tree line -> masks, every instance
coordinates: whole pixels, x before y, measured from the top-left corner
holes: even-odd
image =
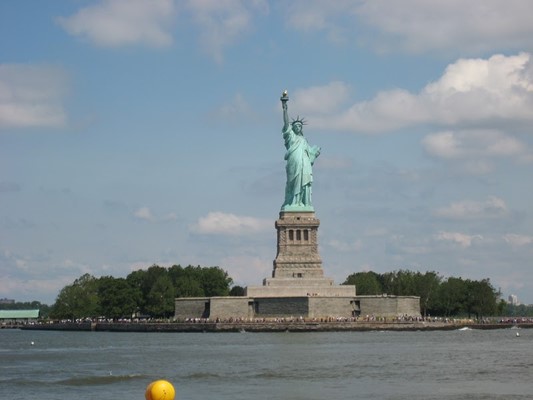
[[[168,268],[153,265],[145,270],[141,269],[132,272],[125,278],[117,278],[110,276],[95,277],[89,274],[82,275],[71,284],[64,287],[59,293],[54,304],[50,306],[37,301],[11,304],[0,304],[0,309],[40,309],[41,318],[66,319],[72,320],[98,317],[115,318],[129,318],[133,315],[166,318],[172,317],[174,313],[174,298],[181,297],[243,296],[245,290],[240,286],[233,286],[233,279],[218,266],[208,267],[174,265]],[[419,296],[422,316],[466,316],[479,318],[485,316],[533,316],[533,306],[513,306],[500,299],[500,294],[491,284],[489,278],[478,281],[453,277],[445,278],[433,271],[424,273],[405,270],[400,270],[381,274],[370,271],[353,273],[347,277],[343,284],[356,286],[357,295],[376,295]]]
[[[360,272],[349,275],[343,284],[356,285],[357,295],[376,295],[385,294],[401,296],[420,296],[421,315],[426,316],[430,315],[439,316],[465,316],[478,318],[488,316],[503,315],[508,309],[506,302],[500,299],[500,294],[491,284],[489,278],[478,281],[453,277],[444,278],[434,271],[424,273],[405,270],[401,270],[380,274],[373,272]]]
[[[167,268],[154,265],[145,270],[141,269],[130,273],[126,278],[115,278],[111,276],[104,276],[97,278],[89,274],[84,274],[71,284],[64,287],[59,293],[55,302],[50,309],[50,318],[76,320],[76,319],[101,317],[112,318],[130,318],[134,315],[158,318],[168,318],[174,315],[174,298],[179,297],[199,297],[228,296],[230,292],[230,287],[233,281],[224,270],[218,267],[183,266],[177,265]]]

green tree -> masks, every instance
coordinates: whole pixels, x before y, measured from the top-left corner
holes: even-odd
[[[451,316],[458,315],[462,312],[466,312],[466,304],[468,288],[466,283],[462,278],[449,277],[441,283],[438,289],[434,313],[445,316]]]
[[[231,296],[244,296],[245,294],[245,290],[243,287],[236,285],[231,288],[229,294]]]
[[[142,312],[140,313],[153,315],[155,307],[154,303],[155,295],[153,292],[153,288],[156,282],[162,277],[169,278],[169,274],[167,269],[154,264],[146,270],[138,270],[131,273],[126,277],[127,282],[136,290],[137,294],[135,295],[140,300],[137,300],[138,310]]]
[[[174,265],[168,269],[168,274],[172,281],[175,287],[177,287],[177,282],[181,279],[186,276],[186,274],[185,270],[182,266],[178,264],[179,265]]]
[[[421,314],[425,315],[429,314],[446,316],[469,315],[474,315],[478,318],[486,316],[502,315],[506,312],[510,313],[517,310],[509,309],[503,302],[497,303],[500,295],[492,286],[489,279],[478,281],[465,280],[461,278],[451,277],[445,279],[434,271],[428,271],[424,273],[405,270],[400,270],[381,274],[371,272],[360,272],[349,275],[343,284],[356,285],[357,295],[378,295],[382,293],[400,296],[420,296]]]
[[[504,316],[509,314],[506,314],[507,308],[507,304],[504,299],[500,299],[497,306],[497,315],[500,316]]]
[[[50,314],[53,318],[66,319],[77,319],[97,316],[98,306],[98,287],[96,278],[89,274],[84,274],[70,285],[65,286],[60,292],[51,310]]]
[[[343,285],[356,285],[356,293],[359,295],[379,295],[383,293],[382,285],[381,284],[379,275],[372,271],[366,272],[359,272],[349,275],[343,283]]]
[[[383,292],[389,294],[400,296],[406,296],[417,295],[415,281],[415,276],[414,272],[409,271],[405,270],[393,271],[395,272],[386,273],[382,275],[382,282]]]
[[[233,281],[231,277],[227,274],[227,272],[216,266],[201,269],[200,273],[201,285],[203,289],[205,296],[209,297],[218,296],[229,296],[230,286]]]
[[[147,274],[147,270],[137,270],[130,273],[126,278],[126,280],[131,288],[135,291],[135,297],[137,300],[137,311],[145,312],[145,308],[146,300],[143,290],[144,282],[146,278]]]
[[[131,286],[125,278],[114,278],[110,276],[100,277],[98,281],[98,295],[100,314],[101,315],[111,318],[131,317],[138,308],[138,306],[140,299],[140,292]]]
[[[177,270],[171,269],[170,273],[173,278],[174,285],[176,289],[176,297],[203,297],[205,296],[203,288],[202,289],[200,267],[195,267],[190,265],[185,268],[180,267]]]
[[[158,280],[162,277],[169,277],[168,270],[155,264],[148,268],[144,277],[141,287],[142,287],[143,295],[146,299],[153,287]]]
[[[427,272],[424,274],[417,272],[414,276],[415,294],[420,297],[421,314],[425,317],[428,313],[428,310],[434,309],[437,301],[437,293],[442,279],[437,273],[432,271],[433,272]]]
[[[160,275],[152,286],[146,300],[146,310],[152,317],[164,317],[166,318],[174,314],[175,302],[175,289],[169,276],[167,275]]]
[[[185,275],[181,278],[180,278],[176,284],[176,297],[205,297],[204,291],[199,280],[197,280],[195,276],[191,275]]]
[[[467,311],[469,315],[474,314],[478,318],[495,315],[497,308],[497,302],[498,294],[491,284],[489,279],[484,279],[480,281],[472,281],[468,280],[466,281],[468,290],[467,305]]]
[[[522,304],[517,305],[507,304],[506,302],[505,310],[503,314],[506,316],[513,317],[533,317],[533,307],[532,305],[528,305]]]

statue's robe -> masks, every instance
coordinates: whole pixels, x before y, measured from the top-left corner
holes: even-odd
[[[312,171],[312,166],[317,155],[317,148],[310,146],[304,136],[295,134],[290,123],[287,128],[282,131],[287,151],[285,155],[286,165],[286,172],[287,178],[285,192],[285,200],[283,206],[311,206],[311,185],[313,180]]]

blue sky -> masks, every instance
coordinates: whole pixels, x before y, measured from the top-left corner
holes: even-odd
[[[340,283],[351,273],[371,270],[380,273],[401,269],[440,272],[444,277],[487,278],[505,295],[516,294],[522,303],[533,303],[533,210],[531,177],[533,170],[533,3],[527,0],[366,1],[166,0],[66,0],[50,2],[22,0],[0,2],[0,297],[52,303],[61,288],[83,274],[122,276],[151,264],[221,266],[242,286],[257,285],[271,273],[276,247],[275,221],[283,201],[285,180],[280,95],[285,88],[289,91],[289,114],[307,119],[304,133],[311,144],[323,148],[314,168],[313,205],[320,221],[319,244],[326,275]]]

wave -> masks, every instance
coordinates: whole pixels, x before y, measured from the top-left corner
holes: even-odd
[[[79,386],[102,385],[113,384],[119,382],[142,379],[147,377],[144,375],[138,374],[118,375],[114,375],[110,372],[109,375],[91,376],[84,376],[74,377],[54,382],[61,385],[75,386]]]
[[[210,373],[204,372],[195,372],[197,373],[192,373],[187,375],[185,378],[188,379],[195,379],[200,380],[216,378],[221,378],[224,376],[221,374]]]

